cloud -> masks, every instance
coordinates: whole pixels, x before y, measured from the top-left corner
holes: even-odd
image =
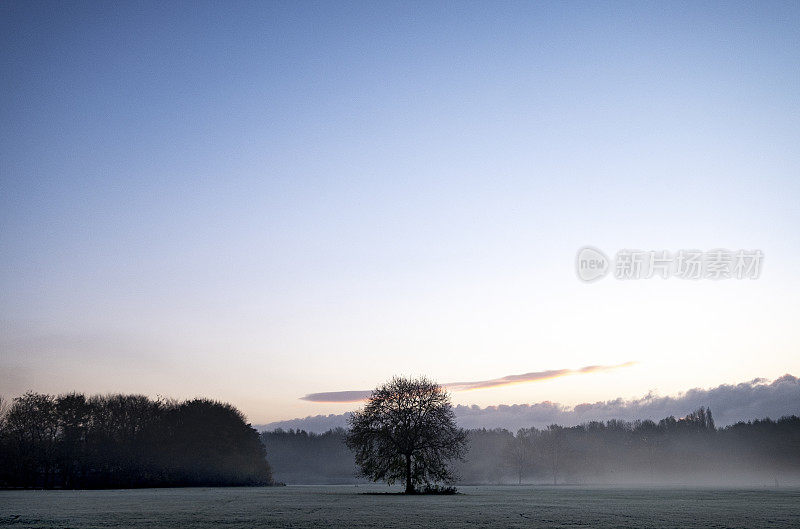
[[[466,428],[501,427],[512,429],[535,426],[540,427],[555,423],[567,426],[595,420],[603,421],[617,419],[630,421],[640,419],[659,420],[670,415],[681,417],[702,406],[711,408],[717,424],[723,426],[740,421],[767,417],[778,418],[784,415],[800,414],[800,379],[790,375],[785,375],[771,382],[765,379],[757,379],[733,385],[725,384],[709,389],[694,388],[674,396],[660,396],[650,393],[640,398],[628,400],[620,398],[568,407],[557,403],[546,402],[531,404],[490,406],[482,409],[475,406],[456,406],[455,410],[461,425]]]
[[[719,427],[742,421],[768,417],[777,418],[787,415],[800,415],[800,378],[787,374],[771,382],[760,378],[737,384],[725,384],[709,389],[696,388],[671,396],[660,396],[650,393],[640,398],[628,400],[620,398],[592,403],[585,403],[572,407],[548,401],[533,404],[501,405],[485,407],[457,405],[455,411],[459,424],[466,428],[506,428],[512,430],[524,427],[543,427],[553,423],[569,426],[595,420],[605,421],[615,419],[630,421],[640,419],[658,420],[668,416],[682,417],[701,406],[710,407]],[[323,432],[335,427],[346,427],[349,413],[338,415],[321,415],[261,425],[261,429],[289,428],[302,429],[312,432]]]
[[[312,393],[300,398],[301,400],[305,400],[313,402],[339,402],[343,403],[352,402],[357,402],[365,400],[371,395],[371,390],[359,390],[357,391],[346,391],[330,392]]]
[[[445,383],[444,386],[454,391],[464,391],[504,386],[523,383],[541,381],[574,374],[584,374],[610,370],[633,365],[636,362],[627,362],[622,364],[609,366],[594,365],[575,369],[563,369],[533,372],[480,381],[458,382]],[[300,399],[315,402],[335,402],[342,403],[366,400],[371,394],[371,390],[357,390],[355,391],[345,391],[314,393],[306,395]]]
[[[448,383],[444,385],[456,391],[460,391],[495,387],[546,380],[569,375],[591,373],[605,371],[619,368],[632,366],[636,362],[627,362],[622,364],[609,366],[603,366],[597,365],[591,366],[587,366],[577,369],[564,369],[534,372],[516,375],[510,375],[499,378],[481,381]]]

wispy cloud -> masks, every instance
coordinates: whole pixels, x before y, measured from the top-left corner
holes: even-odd
[[[606,366],[598,365],[587,366],[575,369],[563,369],[532,372],[485,380],[462,382],[454,382],[442,384],[452,391],[464,391],[497,387],[524,383],[541,381],[570,375],[591,373],[611,370],[634,365],[636,362],[627,362],[622,364]],[[300,399],[315,402],[333,402],[342,403],[366,400],[371,394],[371,390],[357,390],[353,391],[345,391],[325,392],[308,394]]]
[[[581,374],[612,370],[619,368],[631,366],[636,362],[627,362],[622,364],[607,366],[597,365],[587,366],[576,369],[564,369],[533,372],[480,381],[464,382],[457,382],[444,384],[449,388],[455,391],[460,391],[489,388],[551,379],[576,374]]]
[[[301,398],[301,400],[316,402],[338,402],[342,403],[357,402],[367,399],[371,395],[371,390],[356,390],[354,391],[346,391],[324,392],[308,394]]]

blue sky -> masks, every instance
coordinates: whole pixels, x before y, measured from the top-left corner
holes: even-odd
[[[441,381],[492,379],[517,373],[637,361],[630,369],[456,395],[458,402],[487,404],[551,400],[572,403],[800,372],[796,263],[800,262],[800,74],[800,8],[797,3],[242,3],[8,3],[0,7],[0,302],[2,317],[0,394],[13,395],[26,391],[124,391],[177,396],[208,395],[234,402],[256,422],[347,408],[297,400],[306,393],[367,389],[394,374],[427,374]],[[766,254],[763,278],[748,282],[657,282],[579,284],[572,268],[576,250],[587,243],[604,249],[759,248]]]

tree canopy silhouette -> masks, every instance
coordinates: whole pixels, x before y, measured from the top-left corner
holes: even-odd
[[[265,451],[257,433],[238,410],[229,404],[203,399],[180,402],[150,399],[140,395],[113,395],[88,397],[75,393],[57,396],[27,393],[15,399],[0,417],[0,487],[89,488],[206,485],[264,485],[272,483],[270,468],[265,458]]]
[[[437,482],[452,483],[455,478],[449,464],[453,460],[463,458],[466,450],[467,436],[465,431],[457,427],[450,399],[443,387],[423,377],[415,379],[396,377],[387,383],[374,390],[364,408],[354,413],[349,420],[350,428],[346,440],[348,446],[352,449],[363,476],[375,481],[385,481],[390,484],[399,481],[405,483],[405,493],[414,493],[418,484],[432,485]]]

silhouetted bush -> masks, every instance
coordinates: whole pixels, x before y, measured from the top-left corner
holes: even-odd
[[[427,484],[420,490],[419,494],[438,495],[453,495],[458,493],[457,487],[453,486],[442,486],[435,484]]]

